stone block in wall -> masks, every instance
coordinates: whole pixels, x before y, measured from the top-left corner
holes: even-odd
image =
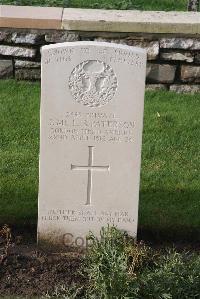
[[[151,91],[163,90],[167,90],[167,86],[164,84],[146,84],[145,89]]]
[[[53,43],[70,42],[78,41],[80,40],[79,35],[78,33],[69,32],[65,32],[55,31],[54,32],[45,34],[45,41],[48,43]]]
[[[13,34],[12,32],[11,41],[12,43],[21,44],[27,44],[34,45],[43,44],[45,43],[44,34],[42,35],[43,34],[30,33],[26,33],[14,32]]]
[[[160,59],[171,61],[169,60],[176,61],[185,61],[190,63],[194,61],[194,54],[193,54],[189,52],[183,52],[185,53],[177,52],[164,52],[160,53]]]
[[[99,37],[94,39],[94,40],[100,42],[110,42],[119,44],[123,44],[136,47],[139,47],[147,50],[147,56],[148,60],[154,60],[158,57],[159,51],[159,42],[157,41],[152,41],[136,40],[127,38],[125,39],[112,39],[102,38]]]
[[[13,65],[12,60],[0,60],[0,79],[7,78],[12,78],[13,76]]]
[[[0,45],[0,55],[10,56],[19,57],[25,57],[32,58],[36,56],[36,49],[24,47],[11,46],[5,45]]]
[[[34,68],[33,69],[27,68],[24,68],[20,69],[16,69],[15,72],[15,78],[18,80],[40,80],[41,78],[41,73],[40,69]]]
[[[160,41],[160,48],[177,49],[181,49],[200,50],[200,39],[184,38],[162,38]]]
[[[181,66],[181,81],[184,82],[192,82],[199,83],[200,81],[200,66],[192,66],[188,65],[185,65]]]
[[[41,67],[41,63],[39,62],[30,61],[22,60],[15,60],[15,66],[16,70],[18,68],[39,68]]]
[[[4,42],[11,38],[11,33],[4,31],[0,31],[0,42]]]
[[[170,91],[172,91],[178,93],[193,93],[200,92],[200,85],[188,85],[190,84],[176,85],[174,84],[170,86]]]
[[[94,38],[94,41],[99,42],[106,42],[113,43],[122,44],[126,44],[125,41],[125,39],[121,38],[123,39],[118,39],[120,38],[116,39],[103,37],[98,37]]]
[[[127,45],[132,46],[138,47],[146,49],[147,53],[147,59],[149,60],[153,60],[157,58],[159,54],[159,42],[157,41],[147,41],[131,40],[127,39],[126,42]]]
[[[195,61],[196,63],[200,63],[200,53],[196,53],[195,56]]]
[[[164,64],[160,64],[148,63],[147,66],[146,77],[147,75],[147,82],[152,83],[170,83],[174,82],[176,69],[177,67],[176,65]]]

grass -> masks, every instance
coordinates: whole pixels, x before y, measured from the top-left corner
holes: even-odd
[[[0,94],[1,102],[0,106],[1,120],[1,184],[0,215],[0,222],[2,223],[6,222],[13,223],[35,222],[37,215],[38,172],[38,157],[39,135],[39,85],[30,83],[17,83],[13,81],[0,81]]]
[[[200,94],[192,95],[179,95],[174,93],[161,91],[163,92],[147,92],[145,102],[144,132],[143,137],[142,163],[139,216],[139,237],[160,240],[186,240],[200,241],[199,229],[200,225],[200,206],[199,202],[200,194],[199,184],[200,180],[200,138]],[[1,179],[0,217],[0,224],[5,223],[19,225],[30,223],[36,224],[37,218],[38,175],[39,133],[39,107],[40,87],[39,83],[19,82],[8,80],[0,80],[0,103],[1,160],[0,171]]]
[[[112,9],[131,9],[150,10],[179,11],[183,11],[187,10],[187,0],[175,0],[177,1],[171,0],[0,0],[0,4],[24,5],[50,6],[61,6],[66,7],[85,8],[89,8]]]
[[[196,237],[200,239],[199,231],[200,223],[200,205],[199,203],[200,193],[199,189],[200,175],[199,171],[200,167],[200,140],[198,136],[200,135],[200,120],[198,115],[200,115],[200,94],[196,95],[179,95],[167,92],[159,93],[154,93],[146,94],[142,159],[141,191],[139,220],[140,226],[148,231],[150,229],[157,232],[159,237],[159,233],[171,232],[175,237],[181,234],[183,239],[185,234],[190,235],[194,237],[193,233],[196,229]]]

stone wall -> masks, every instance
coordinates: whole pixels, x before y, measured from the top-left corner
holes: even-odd
[[[25,7],[4,5],[0,5],[1,16],[0,21],[0,78],[14,78],[18,80],[39,80],[41,75],[40,72],[40,50],[41,46],[54,43],[80,41],[100,41],[118,43],[145,48],[148,54],[147,74],[146,79],[148,89],[167,89],[179,92],[196,92],[200,91],[200,13],[190,12],[149,12],[132,10],[132,11],[99,10],[83,9],[39,7]]]
[[[121,33],[99,32],[75,32],[63,30],[45,30],[5,29],[0,30],[0,78],[15,78],[18,80],[40,80],[40,47],[44,45],[68,41],[69,42],[82,40],[83,41],[102,41],[118,43],[145,48],[148,54],[147,75],[146,80],[148,89],[168,89],[179,92],[200,92],[200,37],[176,37],[165,34],[135,34]]]

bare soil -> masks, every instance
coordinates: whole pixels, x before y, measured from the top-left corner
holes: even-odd
[[[82,253],[46,253],[37,248],[36,240],[30,236],[32,232],[28,236],[27,232],[22,235],[18,235],[16,232],[12,237],[7,254],[2,254],[5,248],[5,241],[0,237],[0,249],[1,257],[4,256],[0,260],[0,298],[7,297],[17,298],[15,297],[26,298],[41,297],[55,290],[55,287],[61,285],[69,286],[74,283],[82,285],[86,279],[79,274],[80,267],[83,257]]]

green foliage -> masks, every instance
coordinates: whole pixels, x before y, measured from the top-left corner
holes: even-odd
[[[70,0],[0,0],[0,4],[9,4],[14,5],[37,6],[50,6],[55,7],[53,6],[67,7],[69,6]]]
[[[64,286],[58,287],[52,296],[51,295],[47,298],[74,299],[123,299],[127,298],[142,299],[198,299],[200,296],[199,289],[200,291],[200,256],[194,253],[185,252],[179,253],[174,249],[162,251],[153,250],[141,244],[134,244],[130,238],[122,232],[113,227],[106,227],[101,230],[99,240],[91,234],[90,236],[91,246],[87,252],[85,261],[82,267],[82,274],[88,277],[88,282],[86,285],[69,288]]]
[[[138,276],[137,281],[133,283],[130,287],[129,295],[133,294],[136,290],[138,293],[136,298],[155,299],[194,299],[200,298],[200,256],[196,254],[190,254],[185,252],[179,253],[174,250],[169,250],[164,254],[159,256],[158,260],[156,260],[154,266],[143,270],[142,274]]]
[[[88,287],[86,288],[84,298],[96,298],[101,299],[124,298],[129,295],[129,290],[131,282],[135,280],[137,271],[139,272],[144,266],[152,262],[153,255],[150,249],[141,243],[142,244],[136,244],[133,239],[129,237],[126,233],[121,231],[116,228],[111,226],[108,226],[101,229],[99,239],[97,238],[91,233],[89,237],[91,243],[91,247],[89,247],[86,257],[86,261],[83,267],[83,274],[86,273],[88,277]]]
[[[100,241],[91,234],[89,237],[90,242],[92,242],[92,245],[88,252],[85,267],[85,271],[88,275],[89,279],[89,287],[87,291],[87,296],[93,294],[97,298],[114,298],[123,294],[124,288],[127,288],[128,281],[127,272],[126,273],[127,268],[128,258],[126,254],[126,249],[125,235],[114,227],[102,228],[100,235]]]
[[[187,0],[180,0],[176,1],[170,0],[161,0],[163,1],[157,0],[100,0],[102,1],[94,0],[71,0],[71,1],[70,5],[74,7],[86,7],[93,8],[114,9],[129,9],[150,10],[162,10],[166,11],[171,10],[186,10],[187,6]]]
[[[161,0],[163,1],[157,0],[0,0],[0,4],[24,5],[52,6],[70,7],[85,8],[89,8],[112,9],[130,9],[153,10],[166,10],[164,11],[173,10],[187,10],[187,0],[176,0],[178,1],[170,0]]]
[[[64,285],[60,285],[55,288],[54,292],[50,293],[48,293],[41,299],[51,299],[55,298],[64,299],[74,299],[83,298],[84,293],[83,290],[84,289],[83,286],[81,287],[75,285],[69,286]]]

